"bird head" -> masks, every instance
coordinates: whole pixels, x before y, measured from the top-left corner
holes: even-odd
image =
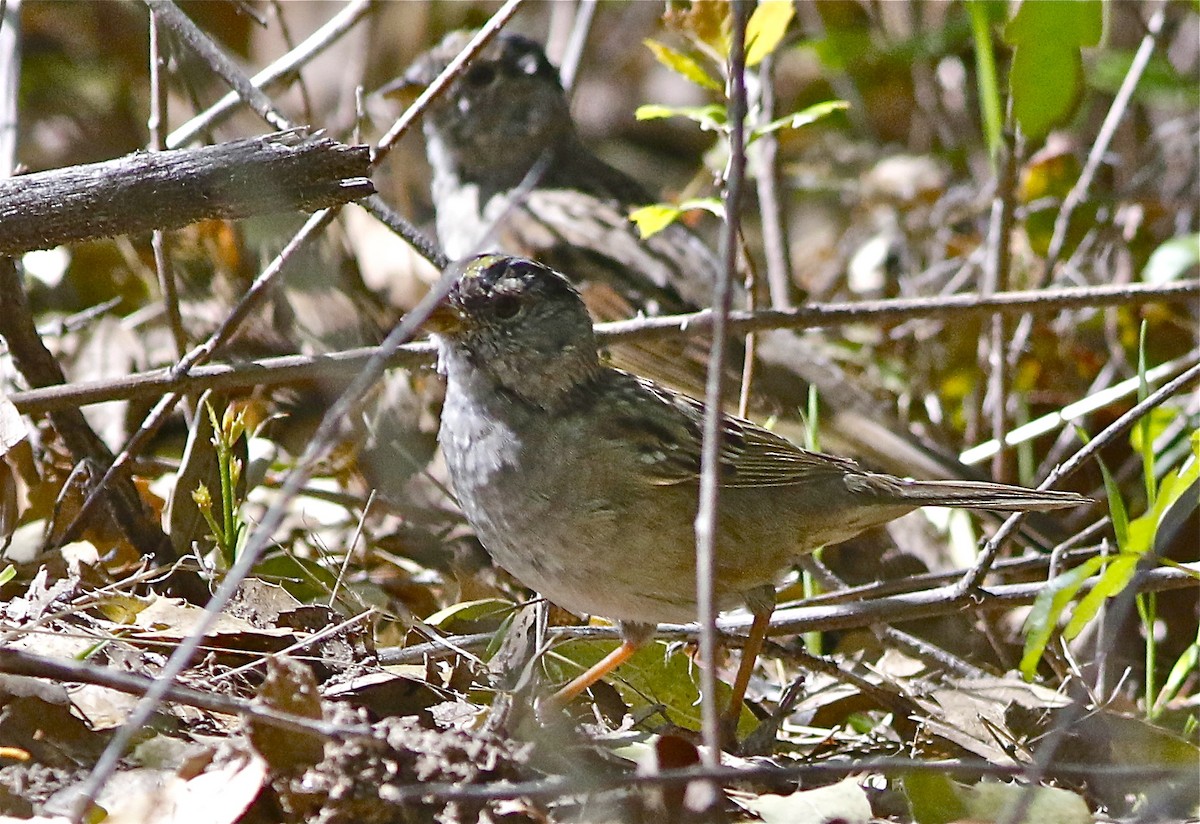
[[[445,93],[432,101],[425,115],[425,133],[452,162],[466,166],[536,160],[537,155],[574,133],[568,103],[557,72],[537,42],[516,34],[500,33],[471,60],[464,72],[455,79]],[[447,35],[442,42],[415,60],[403,77],[404,86],[417,89],[428,85],[464,48],[476,32],[460,31]]]
[[[426,324],[438,340],[442,366],[453,382],[456,370],[467,370],[492,382],[496,387],[544,408],[565,401],[571,390],[594,375],[600,365],[592,321],[577,291],[562,274],[530,260],[486,253],[454,264],[457,276],[445,302],[436,309]]]

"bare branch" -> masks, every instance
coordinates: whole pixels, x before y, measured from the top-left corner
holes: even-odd
[[[6,341],[17,367],[28,382],[35,386],[57,385],[66,381],[60,365],[38,336],[21,279],[11,259],[0,257],[0,334]],[[114,520],[127,540],[143,554],[165,561],[169,545],[165,536],[144,505],[128,474],[119,472],[102,495]],[[51,412],[51,422],[75,461],[83,464],[89,476],[112,463],[112,453],[86,421],[80,409],[68,407]],[[89,483],[89,488],[99,490],[99,484]]]
[[[168,28],[220,77],[257,113],[270,125],[277,130],[287,130],[295,127],[275,106],[269,97],[253,85],[235,61],[170,0],[144,0],[150,9],[158,15],[162,24]]]
[[[12,254],[103,237],[179,227],[210,218],[234,219],[257,214],[288,211],[313,211],[370,195],[375,191],[369,176],[369,150],[366,146],[350,147],[322,137],[311,137],[304,131],[289,131],[194,149],[128,155],[114,160],[25,175],[0,182],[0,254]]]
[[[1163,286],[1108,286],[995,294],[986,300],[974,294],[926,299],[881,300],[852,304],[815,304],[789,311],[732,312],[730,326],[736,331],[823,326],[872,320],[928,318],[999,313],[1012,314],[1117,305],[1135,305],[1182,299],[1200,294],[1200,280]],[[22,413],[34,415],[65,407],[179,391],[271,385],[321,377],[345,376],[360,370],[377,349],[368,347],[315,356],[289,356],[180,370],[161,369],[124,377],[10,393],[9,398]],[[647,318],[596,325],[598,336],[605,341],[634,338],[649,339],[701,334],[707,329],[708,311],[686,315]],[[387,361],[387,367],[427,365],[433,360],[433,347],[419,343],[400,347]]]
[[[1045,582],[991,585],[972,596],[957,594],[955,583],[914,592],[840,604],[810,605],[777,609],[768,630],[771,636],[790,636],[808,632],[821,632],[862,628],[881,623],[891,624],[923,618],[959,614],[965,610],[1000,611],[1031,604],[1045,588]],[[403,648],[379,649],[379,662],[384,665],[420,663],[427,659],[446,658],[456,654],[455,646],[470,651],[484,650],[493,637],[489,632],[468,636],[457,636]],[[1198,587],[1200,583],[1200,564],[1182,564],[1177,568],[1163,567],[1148,571],[1138,578],[1136,585],[1138,592],[1166,591]],[[617,627],[572,626],[550,628],[551,640],[556,643],[579,639],[614,640],[620,637]],[[731,615],[717,620],[723,643],[735,646],[745,637],[739,634],[749,628],[752,618],[748,615]],[[655,637],[663,640],[696,642],[700,631],[697,625],[662,624],[658,626]],[[1081,597],[1100,581],[1098,576],[1087,579],[1080,591]]]
[[[372,6],[373,0],[353,0],[310,36],[273,63],[252,77],[249,82],[256,89],[266,88],[296,75],[301,67],[319,55],[366,16]],[[235,92],[229,92],[208,109],[194,117],[167,137],[167,148],[177,148],[189,142],[205,131],[219,125],[233,113],[242,98]]]

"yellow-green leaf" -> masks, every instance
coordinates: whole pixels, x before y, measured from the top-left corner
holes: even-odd
[[[947,775],[931,772],[914,771],[903,776],[902,781],[903,791],[908,800],[914,819],[920,824],[944,824],[961,819],[965,812],[964,789]]]
[[[652,204],[632,210],[628,216],[636,225],[643,239],[648,238],[664,229],[677,219],[681,212],[679,208],[663,204]]]
[[[645,39],[644,43],[653,53],[657,61],[669,69],[702,87],[717,91],[722,91],[722,85],[717,79],[713,78],[703,66],[691,56],[651,39]]]
[[[784,36],[788,25],[794,13],[794,9],[791,0],[763,0],[757,6],[747,24],[745,65],[749,68],[758,64],[776,48]]]
[[[817,121],[837,111],[849,109],[849,102],[842,100],[830,100],[811,105],[800,111],[777,119],[754,130],[751,137],[751,141],[765,134],[782,129],[797,129]]]
[[[643,239],[647,238],[666,228],[685,212],[701,210],[706,211],[719,218],[724,217],[724,206],[719,198],[692,198],[675,205],[663,203],[652,204],[634,209],[629,213],[629,218],[636,224]]]
[[[1092,589],[1075,607],[1071,619],[1063,630],[1063,637],[1070,640],[1076,637],[1096,615],[1105,601],[1116,595],[1127,587],[1135,574],[1139,559],[1137,555],[1122,553],[1115,558],[1104,571]]]
[[[638,107],[635,113],[636,119],[641,120],[661,119],[678,116],[686,117],[698,123],[705,130],[717,130],[724,126],[727,121],[727,114],[723,106],[718,104],[712,104],[701,106],[687,106],[675,107],[658,104],[647,104]]]
[[[1107,560],[1098,556],[1086,560],[1083,564],[1060,575],[1049,581],[1037,596],[1025,623],[1026,639],[1019,669],[1027,681],[1033,681],[1037,665],[1056,627],[1060,615],[1077,593],[1087,579]]]

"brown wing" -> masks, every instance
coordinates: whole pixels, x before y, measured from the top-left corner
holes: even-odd
[[[697,483],[700,477],[703,430],[703,406],[700,402],[628,373],[610,370],[601,379],[611,380],[614,413],[608,417],[605,433],[633,446],[645,464],[652,484],[665,485]],[[726,487],[752,487],[783,486],[837,479],[848,473],[862,474],[861,468],[850,460],[803,450],[784,438],[747,420],[723,415],[720,456],[720,483]]]

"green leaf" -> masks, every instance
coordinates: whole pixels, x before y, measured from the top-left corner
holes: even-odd
[[[1127,550],[1129,542],[1129,522],[1128,513],[1119,486],[1102,459],[1097,458],[1097,463],[1101,471],[1108,500],[1113,527],[1118,547],[1123,551]]]
[[[9,564],[2,570],[0,570],[0,585],[6,584],[16,576],[16,569],[14,565]]]
[[[663,204],[653,204],[635,209],[629,213],[629,217],[636,225],[642,238],[646,239],[663,230],[677,219],[682,212],[679,208]]]
[[[1075,638],[1095,616],[1105,601],[1121,592],[1133,579],[1140,556],[1129,553],[1121,553],[1108,565],[1093,588],[1076,606],[1070,620],[1062,632],[1064,638],[1068,640]]]
[[[1074,47],[1090,47],[1098,45],[1103,32],[1103,5],[1101,0],[1070,0],[1066,2],[1022,2],[1005,28],[1004,39],[1014,46],[1024,45],[1034,41],[1052,39]]]
[[[1085,580],[1100,569],[1107,559],[1093,556],[1077,567],[1059,575],[1049,581],[1038,595],[1025,622],[1026,639],[1019,669],[1026,681],[1032,681],[1036,673],[1036,667],[1057,625],[1060,615],[1078,592]]]
[[[1135,428],[1142,434],[1142,447],[1140,451],[1143,467],[1143,479],[1146,491],[1148,505],[1152,507],[1157,493],[1155,481],[1155,457],[1152,438],[1149,437],[1151,422],[1149,415],[1144,415]],[[1144,318],[1140,324],[1139,335],[1137,372],[1139,381],[1138,392],[1138,399],[1140,403],[1149,396],[1150,392],[1146,374],[1147,370],[1146,353],[1146,340],[1149,324]]]
[[[903,775],[902,780],[903,793],[908,799],[913,818],[920,824],[944,824],[961,819],[965,813],[964,789],[947,775],[931,772],[914,771]]]
[[[636,120],[644,120],[661,119],[679,116],[688,118],[698,123],[703,129],[717,131],[727,124],[727,114],[724,106],[717,104],[710,104],[702,106],[689,106],[675,107],[658,104],[647,104],[638,107],[635,113]]]
[[[1181,413],[1179,409],[1168,406],[1160,406],[1152,409],[1142,418],[1150,423],[1147,428],[1133,427],[1130,432],[1130,443],[1134,450],[1140,451],[1147,445],[1151,445],[1180,417]]]
[[[1159,483],[1152,498],[1153,503],[1149,509],[1139,517],[1128,522],[1125,528],[1125,544],[1122,550],[1138,556],[1144,555],[1153,549],[1157,535],[1172,510],[1200,479],[1200,460],[1193,456],[1182,468],[1170,470]],[[1184,506],[1197,506],[1196,500],[1183,501]]]
[[[451,634],[463,634],[489,632],[494,632],[509,618],[517,607],[512,601],[496,598],[488,598],[462,602],[445,607],[426,618],[425,623]]]
[[[1050,129],[1066,120],[1073,112],[1081,94],[1083,83],[1081,47],[1098,45],[1103,29],[1103,7],[1100,0],[1073,0],[1073,2],[1023,2],[1006,27],[1003,38],[1015,48],[1010,73],[1010,86],[1014,116],[1029,137],[1036,140],[1045,136]]]
[[[640,648],[607,679],[618,691],[637,717],[639,711],[645,711],[658,704],[673,724],[695,731],[701,728],[700,704],[694,662],[686,655],[671,651],[666,642],[654,641]],[[556,647],[542,659],[552,682],[565,682],[596,663],[616,647],[615,641],[577,640]],[[749,709],[744,707],[738,723],[739,736],[750,734],[757,722]],[[731,690],[726,683],[717,681],[717,706],[727,706]]]
[[[781,41],[794,13],[794,9],[791,0],[762,0],[757,6],[747,24],[745,40],[746,45],[745,64],[747,68],[755,66],[773,51]]]
[[[753,130],[750,138],[751,142],[764,135],[782,129],[797,129],[817,121],[837,111],[849,109],[849,102],[842,100],[830,100],[811,105],[800,111],[780,118]]]
[[[629,213],[629,219],[636,224],[643,239],[648,238],[666,228],[685,212],[699,210],[707,211],[720,218],[724,215],[723,205],[718,198],[697,198],[684,201],[677,205],[661,203],[648,205],[634,209]]]
[[[289,555],[278,555],[263,560],[255,567],[254,574],[258,577],[280,585],[291,595],[301,601],[307,603],[328,597],[336,585],[337,581],[336,575],[316,561]]]
[[[691,56],[651,39],[647,39],[642,42],[650,49],[659,63],[701,87],[716,91],[722,91],[723,87],[720,81],[711,76],[705,68]]]
[[[1144,282],[1156,285],[1166,284],[1178,280],[1200,264],[1200,233],[1175,237],[1166,241],[1154,250],[1140,274]]]
[[[1174,469],[1167,473],[1158,486],[1152,507],[1139,517],[1125,522],[1117,532],[1123,550],[1105,569],[1096,585],[1077,605],[1069,622],[1061,634],[1068,640],[1077,636],[1094,617],[1104,602],[1124,590],[1132,580],[1142,557],[1152,549],[1158,532],[1171,508],[1189,492],[1200,477],[1200,460],[1193,459],[1180,469]],[[1124,506],[1113,507],[1114,527],[1118,522],[1118,517],[1125,519]],[[1106,485],[1110,485],[1111,477],[1101,462]]]
[[[1044,42],[1019,47],[1014,54],[1010,74],[1010,85],[1014,116],[1030,139],[1040,140],[1055,126],[1065,121],[1074,110],[1079,99],[1082,79],[1082,64],[1079,52],[1063,49],[1054,44]]]
[[[1197,668],[1200,657],[1200,644],[1193,642],[1175,662],[1155,702],[1151,715],[1151,721],[1160,713],[1162,708],[1176,696],[1183,687],[1186,680]]]

